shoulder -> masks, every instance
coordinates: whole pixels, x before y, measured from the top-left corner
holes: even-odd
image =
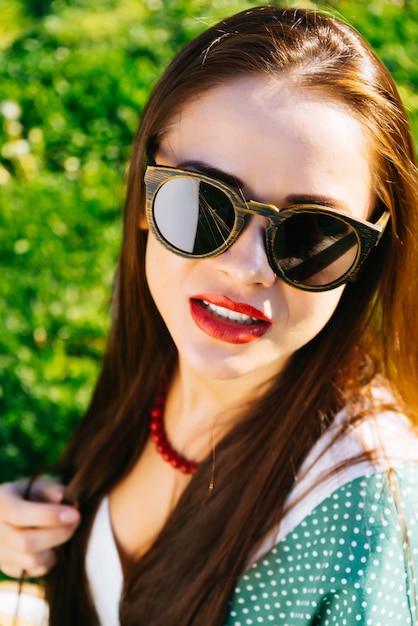
[[[337,415],[333,423],[313,447],[299,471],[293,488],[287,499],[285,514],[276,537],[276,542],[282,538],[321,502],[344,485],[362,477],[377,475],[381,472],[390,472],[393,468],[412,463],[418,462],[418,432],[407,416],[397,409],[392,397],[384,387],[376,385],[360,405],[348,406]]]
[[[330,624],[379,624],[386,626],[400,624],[414,624],[416,586],[413,571],[418,569],[418,463],[401,463],[395,468],[361,476],[340,486],[321,502],[266,554],[250,566],[238,583],[231,609],[231,624],[240,624],[240,615],[254,613],[254,619],[258,614],[269,623],[285,625]]]
[[[336,416],[334,422],[314,446],[299,471],[294,487],[288,497],[284,515],[278,527],[271,532],[249,563],[247,569],[238,582],[231,604],[228,626],[235,626],[261,622],[285,626],[345,624],[349,626],[360,623],[387,626],[418,624],[416,571],[418,573],[418,435],[412,423],[399,409],[384,385],[377,385],[357,404],[348,406]]]
[[[352,403],[337,414],[334,421],[313,447],[299,470],[293,487],[287,498],[284,513],[280,523],[267,536],[259,549],[253,556],[253,561],[264,554],[280,541],[331,494],[335,494],[341,487],[361,478],[377,475],[382,472],[390,472],[393,468],[408,464],[418,463],[418,432],[411,422],[396,406],[393,397],[379,380],[358,402]]]

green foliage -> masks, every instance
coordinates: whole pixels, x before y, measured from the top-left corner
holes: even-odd
[[[416,141],[418,137],[418,0],[354,0],[330,0],[329,5],[334,7],[353,25],[360,31],[371,44],[394,77],[396,81],[411,121]]]
[[[12,181],[2,189],[2,209],[0,215],[0,235],[2,242],[2,270],[0,300],[0,381],[1,389],[0,452],[2,479],[15,474],[54,460],[87,402],[91,385],[96,375],[98,361],[103,351],[107,322],[107,305],[120,235],[118,194],[101,186],[102,176],[117,189],[116,174],[103,167],[96,172],[81,173],[76,180],[69,180],[63,173],[36,176],[32,181]]]
[[[29,473],[43,464],[54,462],[88,402],[104,348],[108,322],[108,305],[120,239],[125,167],[138,120],[150,89],[174,52],[193,36],[223,16],[253,5],[249,1],[203,0],[0,0],[0,231],[1,253],[0,301],[0,481]],[[396,78],[418,137],[418,3],[414,0],[334,0],[328,5],[348,19],[368,38]],[[314,2],[287,3],[316,7]]]

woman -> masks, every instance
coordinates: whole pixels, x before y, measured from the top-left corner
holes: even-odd
[[[413,141],[402,104],[387,71],[358,34],[342,22],[314,11],[262,7],[236,15],[203,33],[181,51],[159,81],[144,112],[130,167],[123,246],[119,266],[109,347],[90,408],[58,464],[67,503],[76,503],[83,520],[73,538],[59,550],[57,563],[45,579],[51,625],[123,625],[359,624],[417,624],[415,572],[418,568],[418,488],[416,292],[417,179]],[[13,509],[25,512],[27,520],[44,506],[49,515],[73,509],[19,502],[15,487],[3,487],[3,552],[11,570],[25,562],[10,545],[23,535],[39,568],[49,568],[50,547],[62,542],[74,527],[54,524],[54,531],[29,530],[7,522]]]

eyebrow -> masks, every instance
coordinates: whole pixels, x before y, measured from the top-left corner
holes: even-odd
[[[200,161],[184,161],[177,164],[177,168],[202,174],[214,178],[239,190],[242,191],[245,185],[239,178],[231,174],[225,172],[215,167],[210,166]]]
[[[336,209],[343,211],[347,213],[351,213],[346,204],[342,201],[330,197],[317,194],[291,194],[285,197],[286,203],[295,205],[302,204],[310,204],[324,206],[329,208]]]
[[[195,161],[183,161],[177,164],[177,168],[198,173],[212,177],[231,186],[236,189],[244,196],[243,191],[245,184],[237,177],[200,161]],[[318,194],[290,194],[285,197],[285,205],[311,204],[339,210],[351,214],[351,212],[348,208],[345,203],[333,198]],[[267,203],[276,206],[273,202]]]

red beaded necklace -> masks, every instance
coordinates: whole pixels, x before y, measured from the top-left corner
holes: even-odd
[[[198,467],[198,463],[188,460],[174,449],[168,441],[164,425],[164,409],[166,398],[166,392],[160,391],[157,396],[153,407],[151,411],[150,428],[151,434],[151,438],[155,444],[157,450],[164,460],[169,463],[175,468],[180,470],[183,474],[194,474]]]

